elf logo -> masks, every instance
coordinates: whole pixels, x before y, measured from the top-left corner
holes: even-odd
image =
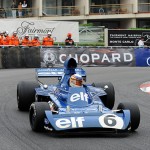
[[[76,128],[81,127],[79,128],[83,127],[83,122],[85,121],[84,117],[69,117],[71,118],[66,119],[68,118],[62,118],[57,120],[55,124],[56,124],[57,127],[62,129],[71,128]]]
[[[74,102],[79,101],[79,100],[88,102],[88,94],[87,94],[83,92],[79,92],[81,93],[75,93],[71,95],[70,100],[72,102]]]

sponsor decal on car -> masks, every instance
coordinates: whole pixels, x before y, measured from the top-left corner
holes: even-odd
[[[105,114],[99,117],[99,123],[100,123],[102,127],[106,128],[110,128],[121,129],[123,128],[124,123],[122,119],[123,118],[118,117],[117,115],[111,114]]]
[[[122,118],[114,114],[103,114],[102,116],[98,116],[94,117],[95,122],[92,122],[91,116],[83,117],[74,117],[60,118],[55,121],[55,125],[58,127],[56,128],[63,129],[80,128],[89,127],[91,126],[91,124],[95,126],[96,127],[110,128],[117,129],[122,129],[124,125],[124,122]]]
[[[75,93],[71,95],[70,100],[72,102],[74,102],[79,101],[79,100],[88,102],[88,94],[87,94],[83,92],[79,92],[81,93]]]
[[[74,128],[81,127],[79,128],[83,127],[83,121],[85,121],[85,118],[83,117],[70,117],[69,119],[67,118],[63,118],[59,119],[56,121],[56,125],[57,127],[63,129],[70,128]]]

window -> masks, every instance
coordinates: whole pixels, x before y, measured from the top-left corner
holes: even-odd
[[[75,4],[75,0],[62,0],[62,6],[74,6]]]
[[[150,3],[150,0],[139,0],[139,4],[138,11],[141,12],[150,12],[150,4],[146,4],[149,3]],[[145,4],[144,5],[144,3],[145,3]]]
[[[150,20],[144,19],[140,19],[138,20],[137,21],[137,27],[140,28],[150,28]]]
[[[120,28],[120,21],[116,21],[118,20],[114,21],[110,20],[112,21],[108,20],[109,21],[100,21],[94,20],[92,21],[88,21],[88,23],[93,23],[93,26],[105,26],[107,28],[112,29],[116,29]]]
[[[109,4],[120,4],[120,0],[91,0],[91,5],[92,3],[96,5]]]

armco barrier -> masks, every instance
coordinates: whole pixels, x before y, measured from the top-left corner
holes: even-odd
[[[2,51],[1,53],[2,49],[0,49],[0,68],[3,68],[2,63]]]
[[[76,60],[80,65],[91,66],[150,66],[150,50],[147,46],[147,48],[123,47],[2,47],[4,48],[0,48],[0,68],[29,68],[50,67],[58,67],[63,66],[63,64],[65,60],[68,56],[70,57],[74,57]]]
[[[25,67],[26,68],[36,68],[40,67],[40,48],[38,47],[29,47],[31,48],[26,47],[22,47],[20,51],[21,53],[20,57],[21,61],[21,66]]]
[[[29,68],[40,67],[40,48],[38,47],[3,47],[5,48],[0,48],[0,68]]]
[[[1,53],[2,57],[1,56],[2,60],[2,64],[3,68],[18,68],[22,67],[20,61],[21,61],[20,58],[20,49],[18,47],[14,47],[8,48],[10,47],[6,47],[1,49]]]

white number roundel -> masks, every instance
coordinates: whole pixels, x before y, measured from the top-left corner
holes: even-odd
[[[99,123],[100,123],[102,127],[107,128],[122,129],[124,124],[123,120],[121,120],[123,119],[117,116],[118,115],[110,114],[105,114],[99,117]]]

